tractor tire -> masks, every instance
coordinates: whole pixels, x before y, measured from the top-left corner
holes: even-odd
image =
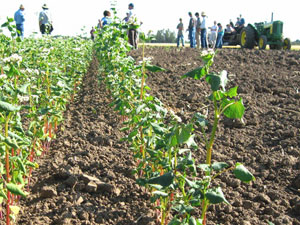
[[[290,50],[291,48],[291,42],[289,38],[285,38],[283,41],[283,49],[286,50]]]
[[[244,28],[243,28],[241,32],[240,40],[240,44],[242,48],[246,48],[253,49],[255,45],[255,32],[253,28],[249,26],[248,26]]]
[[[265,35],[261,35],[263,36],[260,36],[258,44],[259,49],[266,49],[267,41],[267,37]]]

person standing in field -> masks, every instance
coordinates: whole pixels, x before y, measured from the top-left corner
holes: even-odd
[[[17,33],[18,37],[20,37],[22,40],[24,37],[24,23],[25,19],[23,11],[25,10],[24,6],[22,5],[20,5],[19,10],[16,11],[14,15],[14,19],[16,24]]]
[[[177,36],[177,47],[181,46],[180,45],[180,40],[182,43],[183,48],[184,46],[184,35],[183,37],[184,26],[182,22],[182,18],[180,18],[179,21],[180,21],[178,25],[177,26],[178,31]]]
[[[222,48],[223,42],[224,30],[221,24],[219,23],[217,24],[218,28],[218,32],[217,37],[216,48]]]
[[[100,24],[100,28],[104,28],[103,27],[112,23],[112,21],[110,17],[111,15],[110,11],[105,10],[103,13],[104,16],[101,20]]]
[[[215,48],[216,44],[217,34],[218,30],[217,23],[218,22],[214,21],[214,25],[211,27],[208,28],[211,30],[210,40],[211,48]]]
[[[128,9],[129,11],[127,12],[128,20],[127,22],[129,27],[128,30],[128,38],[129,44],[131,44],[135,50],[136,49],[138,48],[138,34],[137,30],[140,25],[142,24],[141,22],[139,23],[136,15],[134,11],[134,5],[135,4],[131,3],[128,5]]]
[[[91,40],[94,41],[95,37],[94,32],[95,34],[95,30],[93,26],[91,30],[90,29]]]
[[[203,50],[203,48],[207,49],[208,46],[207,41],[207,30],[206,17],[207,19],[205,12],[202,12],[201,14],[202,18],[201,27],[200,25],[201,29],[201,44]]]
[[[191,12],[188,13],[188,14],[190,17],[188,29],[189,33],[190,46],[191,48],[195,48],[195,30],[196,22]]]
[[[198,12],[195,13],[196,19],[196,38],[197,48],[200,48],[200,44],[201,28],[201,22],[200,17]]]
[[[42,34],[42,35],[47,34],[51,34],[51,33],[53,30],[52,18],[50,13],[49,10],[48,6],[45,3],[42,7],[43,10],[40,12],[39,17],[39,22],[40,30]]]

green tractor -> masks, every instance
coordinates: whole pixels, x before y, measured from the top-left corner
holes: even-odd
[[[243,28],[240,34],[240,44],[242,48],[247,48],[251,49],[258,45],[259,49],[265,49],[268,44],[271,50],[272,49],[279,49],[290,50],[291,48],[291,42],[289,38],[287,38],[283,39],[283,22],[281,21],[273,21],[269,23],[264,23],[262,22],[253,24],[255,25],[249,24],[248,23],[247,27]]]

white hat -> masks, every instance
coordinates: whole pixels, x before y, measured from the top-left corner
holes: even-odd
[[[41,7],[44,9],[49,9],[47,5],[45,4]]]
[[[205,17],[207,15],[205,14],[207,13],[203,12],[202,11],[201,16]]]

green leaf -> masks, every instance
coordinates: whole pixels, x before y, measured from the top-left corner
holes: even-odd
[[[188,213],[192,213],[194,210],[195,209],[191,206],[189,205],[180,204],[176,205],[172,207],[173,209],[174,210],[178,212],[180,212],[180,214],[183,214],[187,212]]]
[[[268,220],[268,225],[275,225],[275,224],[269,221]]]
[[[214,163],[213,163],[211,167],[212,167],[213,170],[218,171],[225,169],[227,166],[228,168],[228,164],[224,162],[216,162]]]
[[[158,184],[164,187],[166,187],[170,186],[173,182],[174,178],[174,174],[171,172],[167,172],[169,173],[166,173],[161,176],[150,178],[148,181],[149,184]]]
[[[182,225],[181,221],[175,217],[176,218],[171,219],[173,220],[169,222],[168,225]]]
[[[23,94],[27,94],[27,89],[30,84],[31,83],[29,83],[22,85],[18,90],[19,92]]]
[[[206,193],[205,195],[207,199],[208,199],[210,203],[215,204],[221,203],[223,202],[227,204],[229,204],[229,203],[225,198],[223,193],[221,187],[220,187],[213,189],[209,189]]]
[[[19,149],[20,148],[16,142],[16,140],[14,139],[11,140],[8,136],[4,141],[7,145],[15,149]]]
[[[179,128],[179,133],[177,138],[178,142],[178,144],[182,144],[187,142],[191,136],[191,133],[193,128],[192,124],[188,124],[190,125],[185,126],[180,129]]]
[[[197,225],[197,222],[195,218],[194,217],[190,217],[189,221],[189,225]]]
[[[152,65],[146,65],[145,68],[150,71],[153,72],[165,71],[166,70],[158,66]]]
[[[192,187],[190,188],[195,188],[195,189],[199,188],[197,184],[196,183],[196,182],[190,180],[185,177],[182,176],[185,180],[188,186]]]
[[[124,127],[119,130],[123,132],[124,132],[130,129],[130,127]]]
[[[25,165],[29,167],[35,168],[39,168],[39,164],[35,162],[26,161]]]
[[[1,27],[7,27],[9,24],[9,22],[6,22],[2,24]]]
[[[181,77],[181,78],[185,78],[190,77],[196,80],[198,80],[207,74],[206,68],[204,67],[199,67],[195,69],[189,72],[188,72]]]
[[[20,211],[21,208],[19,206],[15,206],[11,205],[9,207],[11,211],[14,215],[18,215]]]
[[[172,135],[169,140],[170,142],[170,146],[176,146],[178,143],[177,136],[176,135]]]
[[[207,126],[208,124],[208,120],[207,122],[206,116],[202,115],[202,114],[197,112],[196,114],[195,112],[194,118],[196,125],[203,127],[203,128]]]
[[[219,74],[214,74],[216,73],[209,74],[206,76],[206,80],[211,86],[212,91],[218,91],[221,86],[224,91],[228,80],[227,77],[227,72],[225,71],[223,71]]]
[[[160,191],[155,191],[151,193],[155,194],[153,195],[157,195],[162,197],[166,197],[169,195],[167,193]]]
[[[141,104],[141,106],[140,104],[136,110],[136,113],[139,114],[142,110],[143,109],[146,107],[146,104]]]
[[[231,88],[230,90],[226,92],[226,93],[228,97],[232,98],[236,96],[237,96],[237,92],[238,86]]]
[[[130,140],[138,134],[138,130],[133,130],[128,136],[129,141]]]
[[[198,146],[195,141],[194,138],[195,138],[195,134],[194,134],[189,137],[189,138],[186,142],[186,143],[188,147],[192,147],[192,148],[196,149]]]
[[[24,174],[26,174],[26,169],[23,162],[22,161],[18,156],[17,160],[17,164],[18,162],[19,167]]]
[[[203,223],[204,222],[200,219],[195,219],[194,217],[190,217],[189,221],[189,225],[202,225]]]
[[[0,196],[7,200],[8,199],[6,194],[3,189],[0,189]]]
[[[199,199],[193,199],[188,202],[194,207],[198,207],[201,206],[201,203]]]
[[[6,186],[8,190],[12,193],[16,195],[19,195],[23,197],[26,197],[28,194],[22,191],[22,190],[18,185],[11,183],[7,183]]]
[[[210,172],[211,170],[209,164],[199,164],[201,165],[196,166],[205,172]]]
[[[160,190],[164,188],[160,185],[156,184],[149,184],[149,186],[155,188],[156,190]]]
[[[178,154],[181,155],[187,152],[190,152],[192,150],[188,149],[179,149]]]
[[[243,116],[245,111],[245,108],[243,104],[242,98],[238,101],[234,102],[234,100],[232,101],[227,102],[227,106],[229,104],[231,105],[227,107],[224,112],[224,115],[229,118],[234,119],[239,118],[240,120]],[[223,106],[223,103],[222,104]]]
[[[248,183],[255,180],[255,178],[249,170],[240,163],[236,163],[235,169],[233,171],[234,174],[237,178],[246,183]]]
[[[15,106],[7,102],[1,101],[0,102],[0,110],[12,112],[19,111],[21,107],[19,106]]]
[[[158,134],[162,135],[163,134],[167,131],[167,129],[163,127],[156,123],[150,123],[155,133]]]

